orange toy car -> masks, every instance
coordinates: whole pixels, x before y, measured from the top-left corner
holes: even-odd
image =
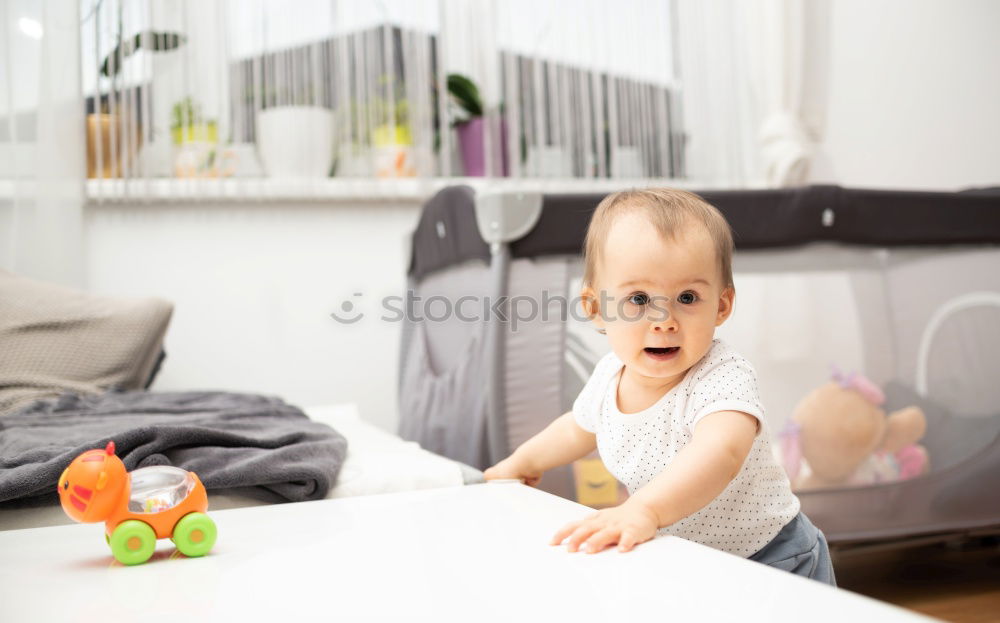
[[[208,505],[206,491],[196,473],[169,466],[154,466],[127,472],[123,463],[115,454],[113,440],[103,449],[90,450],[75,458],[59,478],[58,491],[63,509],[74,520],[85,523],[101,521],[106,522],[106,539],[116,559],[127,566],[146,562],[154,552],[157,539],[171,538],[179,551],[189,557],[203,556],[211,550],[217,537],[217,529],[212,519],[205,514]]]

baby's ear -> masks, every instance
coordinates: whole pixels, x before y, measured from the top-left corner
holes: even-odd
[[[598,293],[590,286],[584,286],[581,291],[581,305],[585,316],[589,319],[600,329],[604,328],[603,318],[600,313],[600,307]]]
[[[726,321],[733,311],[735,295],[735,289],[731,286],[727,286],[722,292],[719,299],[716,326],[719,326]]]

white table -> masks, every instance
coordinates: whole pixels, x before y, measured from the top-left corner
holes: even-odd
[[[927,619],[890,606],[676,538],[660,538],[623,555],[612,549],[592,556],[546,545],[550,537],[563,523],[588,514],[589,509],[519,484],[491,484],[218,511],[212,514],[219,528],[219,539],[211,555],[195,560],[178,555],[169,541],[161,541],[154,557],[144,565],[126,568],[113,561],[97,523],[0,532],[0,621],[221,621],[370,620],[501,621],[650,621],[918,621]]]

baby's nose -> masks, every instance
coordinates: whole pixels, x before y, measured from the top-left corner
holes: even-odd
[[[653,330],[658,332],[669,331],[676,331],[677,327],[676,321],[673,315],[667,307],[663,306],[658,309],[651,311],[648,317]]]

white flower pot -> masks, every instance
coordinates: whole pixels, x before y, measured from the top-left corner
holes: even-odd
[[[328,176],[333,163],[334,153],[334,112],[328,109],[304,106],[289,106],[261,110],[257,116],[257,145],[261,161],[268,176],[275,178],[324,178]]]

